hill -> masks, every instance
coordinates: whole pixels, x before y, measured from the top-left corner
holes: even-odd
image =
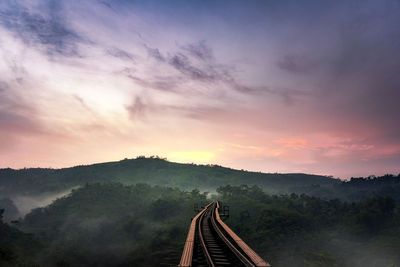
[[[127,159],[116,162],[112,162],[58,169],[29,168],[17,170],[13,169],[0,169],[0,197],[5,197],[19,195],[30,195],[45,194],[51,192],[58,192],[88,183],[105,182],[120,182],[126,184],[146,183],[154,185],[163,185],[188,189],[194,189],[215,191],[218,186],[229,184],[234,186],[243,184],[260,186],[269,193],[283,193],[294,192],[299,193],[306,192],[311,185],[327,186],[338,183],[341,181],[324,176],[297,173],[289,174],[271,174],[231,169],[216,165],[202,165],[174,163],[157,157],[147,158],[139,157],[135,159]]]

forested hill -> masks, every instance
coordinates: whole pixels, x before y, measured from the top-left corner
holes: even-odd
[[[139,157],[135,159],[127,159],[116,162],[110,162],[69,168],[57,169],[30,168],[17,170],[11,169],[0,169],[0,196],[4,197],[16,195],[24,195],[41,194],[51,192],[58,192],[88,183],[117,181],[126,184],[147,183],[155,185],[165,185],[187,189],[214,190],[219,186],[228,184],[233,185],[258,185],[270,193],[310,193],[307,191],[340,183],[341,181],[324,176],[301,174],[269,174],[258,172],[251,172],[227,168],[216,165],[202,165],[174,163],[157,157],[146,158]]]
[[[389,197],[370,197],[358,202],[346,202],[338,200],[325,200],[305,195],[269,195],[256,186],[222,186],[217,188],[218,195],[210,196],[197,190],[187,191],[161,186],[152,186],[144,184],[124,185],[117,183],[94,183],[75,189],[67,196],[58,199],[48,206],[33,210],[17,223],[19,230],[2,223],[0,214],[0,266],[133,266],[176,266],[182,253],[188,228],[194,215],[193,203],[206,203],[217,196],[222,205],[229,205],[230,217],[225,219],[227,224],[252,248],[275,267],[351,267],[400,266],[400,219],[399,206]],[[20,231],[32,233],[27,235]]]

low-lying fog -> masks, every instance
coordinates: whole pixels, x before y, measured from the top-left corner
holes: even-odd
[[[78,188],[76,187],[57,193],[46,193],[41,195],[33,196],[16,196],[11,198],[18,210],[21,218],[22,217],[24,216],[28,213],[33,209],[40,207],[44,207],[50,204],[55,200],[59,198],[63,197],[71,193],[72,190]]]

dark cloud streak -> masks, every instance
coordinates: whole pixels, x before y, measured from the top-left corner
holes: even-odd
[[[181,116],[191,119],[200,120],[209,120],[217,116],[223,112],[222,108],[205,105],[190,106],[155,103],[143,97],[139,96],[135,96],[131,104],[125,107],[132,121],[141,120],[145,120],[156,114],[157,114],[157,118],[161,114],[173,113],[174,115]]]
[[[143,119],[146,115],[148,111],[148,107],[139,96],[136,96],[133,102],[128,106],[126,108],[132,121],[134,121],[138,119]]]
[[[212,49],[207,45],[205,40],[204,40],[197,43],[189,44],[185,46],[182,47],[182,49],[186,51],[193,56],[201,60],[205,61],[209,61],[214,59],[214,57]]]
[[[141,78],[135,74],[128,68],[120,72],[120,73],[134,82],[144,88],[147,88],[157,90],[162,92],[177,93],[183,94],[178,89],[178,83],[181,83],[180,82],[179,78],[175,77],[161,77],[157,76],[145,79]]]
[[[155,48],[147,47],[149,46],[145,45],[146,51],[147,49],[148,56],[153,58],[157,60],[157,61],[164,62],[166,61],[165,57],[160,53],[159,49]]]
[[[215,86],[224,85],[228,88],[244,95],[259,96],[267,95],[279,97],[285,104],[290,105],[294,104],[299,98],[311,95],[309,93],[294,89],[284,88],[276,88],[269,86],[264,86],[256,87],[243,84],[234,78],[235,74],[234,72],[235,66],[229,66],[218,63],[214,58],[212,49],[207,45],[205,41],[200,42],[179,47],[181,52],[164,55],[156,48],[152,48],[145,46],[148,52],[148,56],[163,64],[166,64],[181,73],[183,78],[187,80],[198,81],[207,84],[211,84]],[[133,78],[143,86],[157,89],[176,88],[170,92],[182,93],[176,89],[179,83],[164,87],[159,84],[146,81],[137,77]],[[178,81],[185,82],[182,78]],[[176,81],[178,79],[172,79]]]
[[[190,79],[197,80],[207,82],[217,82],[226,80],[227,76],[223,74],[225,73],[221,73],[213,66],[207,66],[203,68],[197,67],[192,64],[190,60],[186,55],[178,53],[171,57],[168,62],[172,67],[179,71],[186,76],[192,78]]]
[[[80,56],[77,45],[85,40],[78,34],[67,26],[61,14],[62,5],[54,1],[50,1],[44,13],[34,12],[27,8],[16,3],[12,4],[4,3],[1,4],[0,15],[0,23],[19,37],[27,44],[38,46],[39,49],[44,49],[44,52],[49,56],[61,55],[64,56]]]
[[[161,63],[165,63],[182,74],[186,79],[203,82],[204,83],[212,83],[214,84],[223,83],[235,90],[242,93],[254,93],[261,90],[243,85],[236,81],[232,72],[234,68],[215,62],[211,48],[207,46],[205,41],[202,42],[191,44],[181,47],[181,52],[173,53],[166,56],[161,53],[158,48],[150,48],[146,46],[149,56]],[[199,58],[201,62],[196,62]]]
[[[107,49],[106,48],[106,53],[111,56],[117,58],[121,59],[122,60],[127,60],[133,62],[131,63],[135,63],[135,58],[137,57],[133,54],[125,50],[115,47]]]

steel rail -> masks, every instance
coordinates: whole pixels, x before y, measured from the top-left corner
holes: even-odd
[[[212,213],[212,217],[211,221],[214,228],[216,232],[220,238],[229,248],[239,259],[246,267],[255,267],[255,265],[244,255],[236,248],[234,244],[233,245],[221,230],[217,223],[219,223],[215,218],[215,214],[216,212],[217,214],[219,206],[217,201],[215,212]]]
[[[206,245],[203,235],[202,226],[203,220],[205,215],[207,211],[201,215],[201,216],[199,220],[198,227],[198,231],[200,239],[201,245],[202,250],[206,257],[207,263],[208,261],[209,266],[214,267],[215,267],[215,265]]]
[[[210,250],[207,246],[211,240],[219,240],[219,249],[223,249],[226,253],[224,258],[226,262],[232,261],[248,267],[257,267],[261,266],[266,267],[272,267],[266,262],[255,252],[239,237],[221,220],[218,209],[219,209],[219,201],[209,203],[206,207],[193,218],[186,241],[179,266],[191,266],[199,264],[199,260],[213,267],[217,266],[220,264],[221,258],[212,258],[216,256],[215,248]],[[197,252],[197,257],[195,263],[193,260],[195,241],[197,249],[201,248],[201,252]],[[206,235],[202,232],[207,231]],[[211,237],[209,234],[213,233]]]
[[[192,220],[186,240],[184,248],[179,265],[178,266],[184,267],[188,266],[192,266],[193,255],[193,251],[195,236],[196,227],[198,219],[208,208],[214,202],[210,202],[206,207],[195,216]]]
[[[215,212],[216,220],[219,225],[220,226],[224,229],[226,233],[236,244],[243,252],[251,262],[252,266],[258,266],[271,267],[271,265],[263,260],[259,255],[255,252],[238,236],[221,220],[218,209],[219,209],[219,202],[217,201]],[[235,248],[234,252],[239,250]],[[229,244],[233,245],[230,241]],[[240,254],[243,256],[242,252]],[[224,234],[223,236],[226,238]]]

